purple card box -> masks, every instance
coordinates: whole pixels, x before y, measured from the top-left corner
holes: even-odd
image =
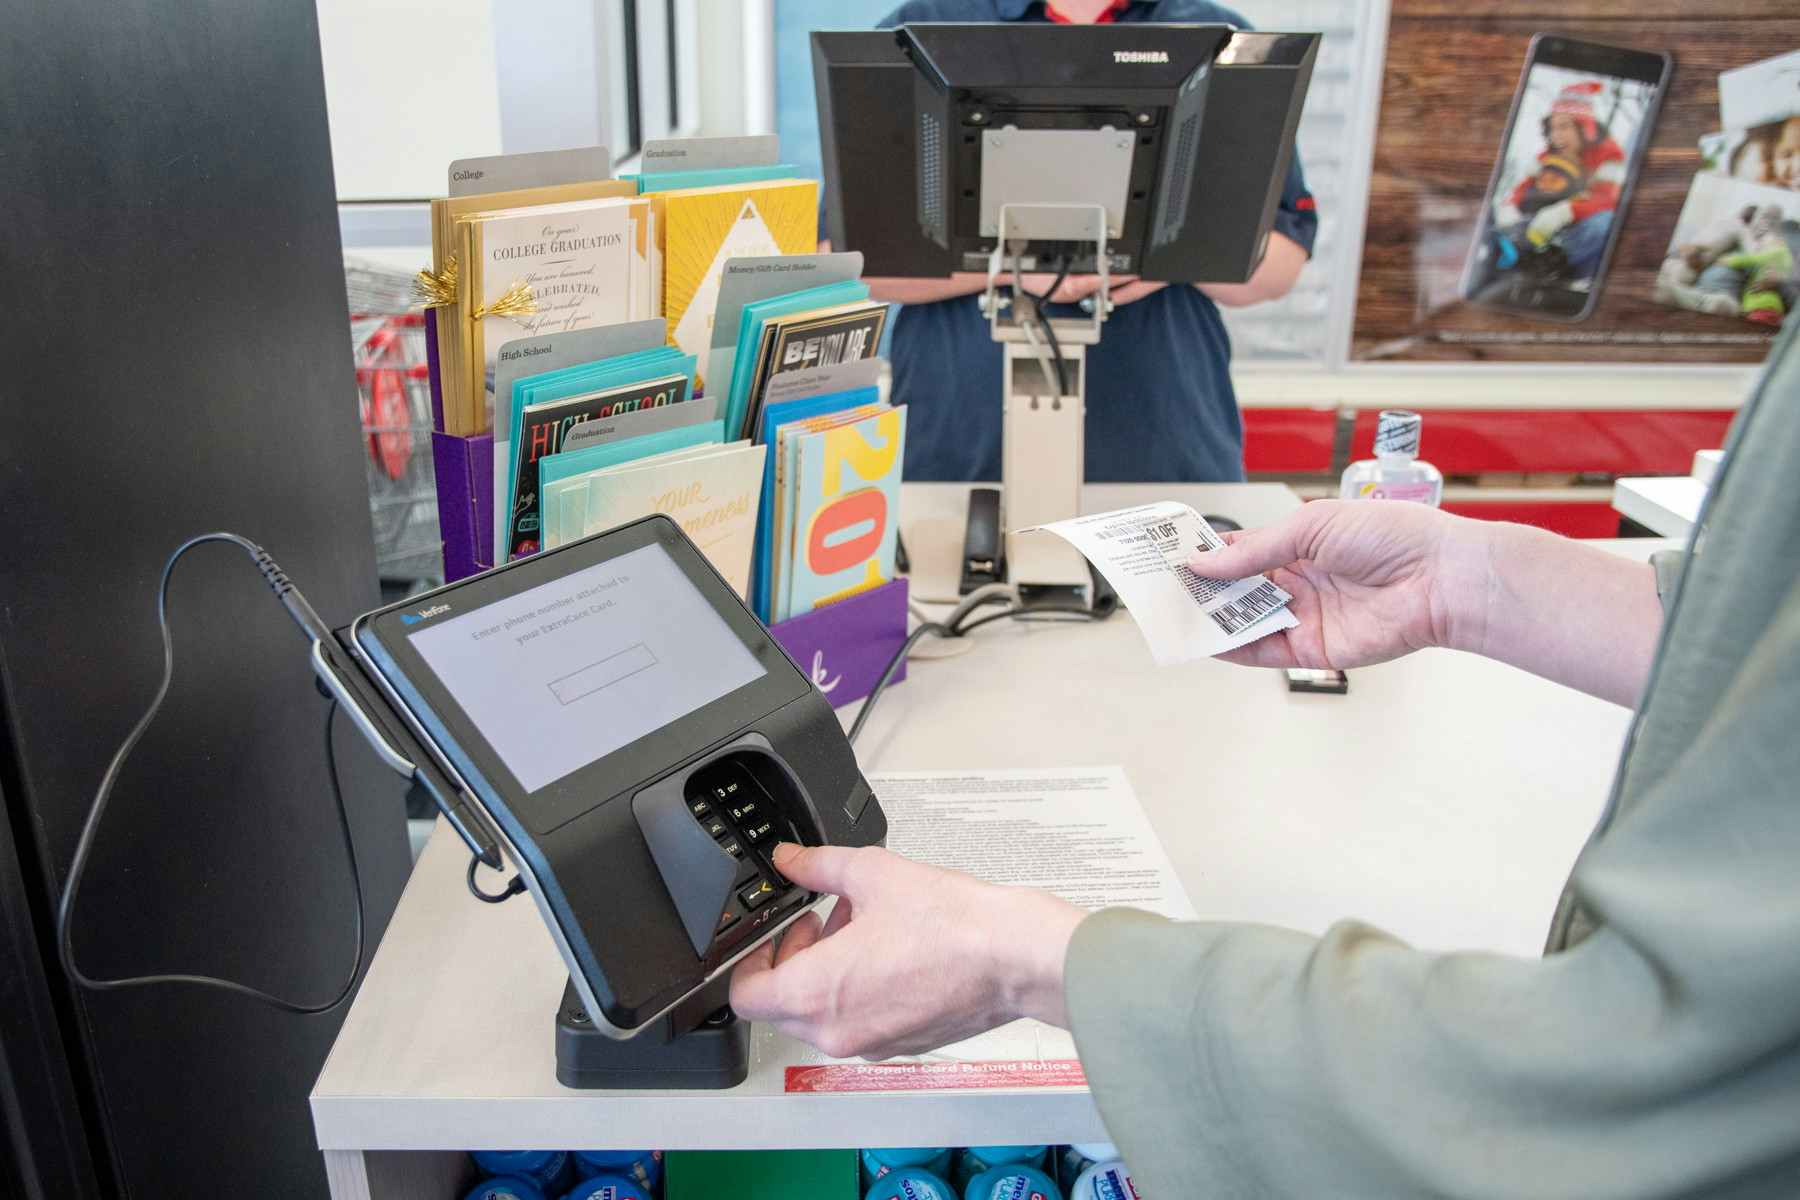
[[[442,538],[445,582],[452,582],[491,568],[494,520],[493,489],[493,441],[491,433],[465,438],[434,431],[433,448],[440,530]]]
[[[493,538],[493,442],[491,433],[465,437],[444,433],[440,365],[437,353],[436,326],[437,310],[425,310],[425,335],[434,426],[433,457],[445,580],[450,583],[491,568]]]
[[[907,636],[907,579],[902,578],[770,627],[771,634],[834,707],[865,698]],[[903,661],[890,683],[905,679],[906,667]]]

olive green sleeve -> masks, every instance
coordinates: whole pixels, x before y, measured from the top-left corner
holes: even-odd
[[[1704,718],[1694,739],[1582,855],[1570,883],[1596,928],[1578,945],[1543,958],[1418,951],[1363,923],[1341,922],[1319,938],[1251,924],[1177,923],[1125,908],[1094,913],[1077,928],[1065,964],[1070,1024],[1103,1119],[1148,1196],[1557,1198],[1800,1195],[1800,768],[1800,584],[1790,584],[1788,599]]]
[[[1101,1115],[1148,1197],[1505,1198],[1509,1200],[1800,1197],[1800,654],[1800,324],[1789,322],[1754,397],[1737,419],[1677,611],[1670,616],[1614,798],[1569,878],[1570,909],[1583,915],[1581,939],[1542,958],[1418,951],[1363,923],[1341,922],[1320,937],[1237,923],[1175,923],[1131,910],[1100,911],[1079,925],[1065,960],[1065,991],[1072,1029]],[[1683,564],[1668,554],[1655,567],[1663,595]]]

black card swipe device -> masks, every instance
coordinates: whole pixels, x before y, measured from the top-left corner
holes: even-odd
[[[775,873],[768,854],[778,841],[859,846],[883,842],[887,824],[830,706],[672,520],[657,515],[364,615],[338,634],[341,646],[317,647],[320,671],[386,758],[413,766],[477,857],[497,866],[500,852],[517,868],[568,966],[575,993],[597,1032],[620,1040],[654,1027],[664,1037],[679,1035],[715,1010],[730,967],[820,899]]]

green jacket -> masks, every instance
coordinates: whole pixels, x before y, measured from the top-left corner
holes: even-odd
[[[1366,925],[1347,920],[1318,938],[1273,928],[1217,923],[1174,923],[1128,909],[1101,911],[1079,926],[1067,958],[1067,997],[1076,1041],[1103,1118],[1148,1198],[1555,1197],[1800,1197],[1800,492],[1800,334],[1792,321],[1743,412],[1667,608],[1661,643],[1605,816],[1576,864],[1542,959],[1419,952]]]

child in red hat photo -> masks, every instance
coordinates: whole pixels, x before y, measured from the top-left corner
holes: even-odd
[[[1602,99],[1607,85],[1591,78],[1567,84],[1560,91],[1540,126],[1545,145],[1537,157],[1539,170],[1521,180],[1495,207],[1496,245],[1495,265],[1502,270],[1513,269],[1534,252],[1553,251],[1554,274],[1562,275],[1572,289],[1586,288],[1599,267],[1626,179],[1627,156],[1596,113],[1596,102]]]
[[[1460,289],[1463,298],[1480,306],[1554,319],[1581,320],[1598,304],[1601,278],[1630,194],[1636,154],[1648,142],[1662,83],[1646,74],[1660,58],[1666,75],[1667,57],[1578,44],[1541,34],[1533,43],[1486,199],[1481,203]],[[1561,55],[1598,54],[1607,63],[1635,53],[1631,73],[1619,74],[1539,59],[1540,44]]]

